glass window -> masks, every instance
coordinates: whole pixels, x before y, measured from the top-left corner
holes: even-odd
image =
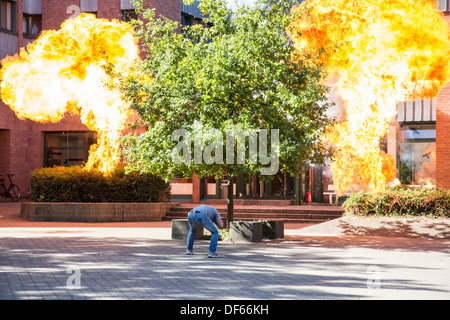
[[[403,184],[418,185],[436,185],[436,124],[411,124],[409,125],[403,125],[401,129],[401,136],[399,148],[399,159],[398,164],[399,168],[399,179]]]
[[[81,12],[96,13],[97,11],[97,0],[80,0],[80,8]]]
[[[24,35],[30,36],[34,36],[39,35],[42,30],[42,15],[28,15],[24,14],[23,19],[23,31]]]
[[[0,28],[4,30],[10,31],[14,31],[15,8],[15,3],[10,2],[6,1],[0,1]]]
[[[190,5],[186,5],[183,0],[181,3],[181,12],[189,15],[199,19],[203,19],[203,15],[199,7],[200,1],[198,0],[194,0],[192,4]]]
[[[182,13],[181,16],[181,25],[184,26],[192,26],[193,24],[193,17],[191,15],[184,13]]]
[[[57,132],[45,133],[44,158],[44,167],[81,165],[87,161],[91,145],[97,143],[97,133],[93,132],[77,132],[66,131],[62,132]]]
[[[187,36],[188,38],[188,32],[190,27],[197,24],[201,24],[203,20],[201,18],[197,18],[189,14],[182,12],[181,15],[181,22],[182,32],[186,38]]]
[[[122,21],[126,22],[130,22],[132,20],[137,20],[138,18],[137,14],[135,10],[122,10]]]

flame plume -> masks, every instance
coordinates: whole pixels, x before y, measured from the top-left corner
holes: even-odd
[[[63,118],[65,113],[79,114],[82,122],[90,129],[98,132],[98,143],[91,147],[86,169],[96,168],[104,173],[110,172],[120,161],[120,139],[128,117],[129,104],[123,100],[118,90],[114,89],[105,68],[112,68],[114,72],[126,76],[136,60],[139,59],[139,50],[130,25],[116,20],[97,19],[94,15],[82,14],[77,18],[66,20],[58,31],[44,31],[39,38],[14,57],[7,57],[2,62],[2,69],[0,69],[1,99],[12,108],[20,119],[29,119],[39,122],[58,122]]]
[[[336,87],[345,105],[346,119],[330,129],[326,139],[337,148],[331,167],[335,187],[340,196],[356,186],[362,189],[379,188],[394,180],[396,175],[395,161],[393,157],[379,151],[380,138],[388,132],[389,126],[397,112],[397,104],[401,101],[423,97],[434,97],[449,79],[449,50],[448,27],[434,0],[309,0],[292,9],[293,19],[289,31],[295,42],[296,51],[292,59],[299,59],[302,55],[323,53],[320,58],[329,72],[330,78],[337,77]]]

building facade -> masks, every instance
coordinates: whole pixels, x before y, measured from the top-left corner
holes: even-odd
[[[399,173],[398,177],[404,184],[430,184],[443,189],[450,189],[450,171],[448,167],[450,160],[450,83],[443,88],[438,96],[432,99],[425,99],[400,103],[398,107],[398,116],[383,144],[384,151],[395,157]],[[87,161],[89,148],[97,139],[96,133],[91,131],[82,124],[78,116],[68,115],[57,124],[44,124],[31,121],[18,119],[12,110],[0,100],[0,173],[15,173],[14,182],[20,186],[25,197],[30,193],[30,175],[34,169],[59,165],[76,165]],[[131,0],[0,0],[0,60],[8,55],[12,56],[29,43],[35,40],[42,30],[58,29],[63,21],[76,16],[83,12],[94,13],[98,18],[126,20],[136,17]],[[328,167],[310,166],[300,178],[278,174],[271,183],[259,183],[257,176],[239,176],[235,181],[235,194],[249,197],[272,196],[294,197],[296,190],[301,190],[301,198],[306,201],[308,191],[312,202],[328,202],[327,191],[332,190],[332,179]],[[172,192],[175,200],[198,202],[206,198],[217,198],[221,196],[220,180],[216,180],[212,177],[199,180],[195,177],[187,180],[179,176],[172,181]],[[157,15],[162,15],[187,26],[202,22],[203,17],[198,8],[198,0],[189,6],[184,5],[181,0],[145,0],[145,7],[155,8]],[[439,0],[438,4],[450,27],[450,0]]]
[[[80,122],[79,116],[67,115],[57,124],[44,124],[31,121],[18,119],[13,111],[0,100],[0,174],[15,173],[14,183],[20,186],[23,196],[27,197],[30,193],[30,178],[32,171],[39,168],[57,165],[67,166],[81,164],[87,160],[89,147],[97,141],[97,135]],[[136,16],[131,0],[0,0],[0,60],[8,56],[12,56],[19,52],[20,48],[25,47],[37,38],[42,30],[58,29],[65,20],[78,16],[82,12],[94,13],[98,18],[128,20]],[[165,16],[175,21],[181,22],[181,0],[147,0],[144,5],[149,8],[155,8],[156,14]]]
[[[450,189],[450,170],[448,166],[450,162],[450,147],[449,143],[450,139],[450,84],[447,84],[436,98],[436,124],[435,122],[436,130],[436,187],[444,189]],[[450,28],[450,0],[438,0],[439,8],[445,15],[446,20]]]

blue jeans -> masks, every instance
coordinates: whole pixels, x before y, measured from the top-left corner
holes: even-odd
[[[217,246],[219,235],[218,230],[214,224],[205,214],[201,213],[190,212],[188,216],[188,221],[190,228],[187,239],[187,250],[193,250],[194,241],[195,239],[195,235],[197,224],[205,228],[211,232],[211,238],[209,250],[210,253],[215,253]]]

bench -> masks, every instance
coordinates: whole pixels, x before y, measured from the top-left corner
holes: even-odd
[[[334,185],[328,185],[328,192],[323,192],[323,195],[329,195],[329,199],[330,205],[338,205],[339,196],[338,195],[335,189]],[[343,195],[344,196],[349,196],[351,193],[348,192]]]
[[[233,242],[259,242],[263,240],[262,233],[262,221],[232,221],[230,225],[230,240]]]
[[[230,229],[230,240],[233,242],[259,242],[265,239],[273,239],[284,238],[284,221],[266,220],[261,220],[259,221],[235,221],[231,222]]]
[[[233,242],[259,242],[265,239],[275,239],[284,238],[284,221],[266,220],[262,220],[260,221],[232,221],[230,227],[230,240]],[[190,229],[190,227],[187,219],[176,219],[172,221],[172,239],[177,240],[186,240]],[[195,237],[196,240],[201,240],[204,236],[204,228],[198,225],[197,226]]]
[[[172,220],[172,233],[171,235],[173,240],[187,240],[187,238],[190,228],[189,224],[187,219],[176,219]],[[202,238],[204,233],[203,227],[199,225],[197,225],[195,236],[195,239],[198,240]]]
[[[284,221],[268,220],[261,220],[262,224],[263,230],[262,228],[263,235],[263,239],[279,239],[284,238]]]

